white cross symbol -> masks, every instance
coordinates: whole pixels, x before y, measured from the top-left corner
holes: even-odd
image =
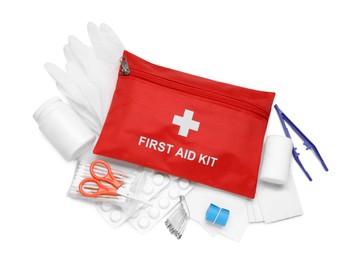
[[[191,130],[198,131],[200,123],[200,122],[192,120],[194,112],[190,110],[185,109],[183,117],[182,116],[174,115],[173,119],[172,124],[177,125],[180,127],[179,130],[178,135],[186,137],[188,136],[189,130]]]

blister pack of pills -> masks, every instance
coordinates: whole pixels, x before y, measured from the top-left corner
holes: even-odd
[[[170,183],[167,188],[164,189],[150,201],[152,205],[145,207],[138,211],[128,219],[128,223],[129,223],[140,233],[144,234],[151,230],[156,224],[168,214],[179,201],[179,196],[181,195],[185,196],[195,185],[189,181],[185,179],[181,179],[177,177],[169,175],[170,179]]]
[[[119,206],[108,203],[103,202],[96,205],[98,211],[105,220],[111,227],[116,228],[122,224],[132,216],[145,205],[141,203],[134,203],[135,207],[125,209]],[[138,196],[142,199],[151,203],[153,203],[152,198],[158,194],[162,190],[169,185],[169,178],[168,176],[150,169],[144,168],[144,172],[145,180],[143,187],[139,193]]]

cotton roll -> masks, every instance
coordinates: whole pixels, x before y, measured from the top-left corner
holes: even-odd
[[[290,170],[290,165],[293,145],[291,139],[287,137],[283,136],[275,135],[269,135],[266,139],[260,173],[260,179],[266,182],[275,184],[282,185],[287,183],[288,177]]]

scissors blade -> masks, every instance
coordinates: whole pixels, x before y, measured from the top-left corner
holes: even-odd
[[[139,202],[145,204],[149,206],[152,206],[153,204],[147,201],[143,200],[139,198],[135,198],[137,197],[126,195],[128,196],[124,196],[126,197]]]
[[[140,198],[135,197],[125,190],[121,188],[120,187],[117,191],[117,194],[131,199],[147,205],[149,206],[153,206],[152,205],[150,202],[143,200]]]

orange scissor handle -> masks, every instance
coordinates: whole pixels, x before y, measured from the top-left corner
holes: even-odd
[[[116,196],[118,188],[122,186],[120,182],[116,180],[112,173],[112,172],[111,168],[107,162],[100,160],[96,160],[90,164],[90,173],[92,177],[93,178],[87,178],[81,181],[79,185],[79,190],[80,192],[83,196],[95,198],[95,197],[103,195],[109,195]],[[107,170],[107,174],[104,176],[98,176],[95,172],[95,167],[98,163],[104,166]],[[89,189],[88,185],[84,185],[88,183],[93,183],[97,185],[97,189],[90,187],[91,191],[91,192],[84,191]],[[113,186],[114,188],[109,187],[104,185],[102,182],[108,183],[109,184]]]
[[[100,181],[93,178],[87,178],[80,182],[79,186],[79,190],[80,192],[83,196],[95,198],[95,197],[103,195],[109,195],[116,196],[117,194],[117,189],[104,186]],[[87,187],[84,185],[88,183],[93,183],[97,184],[98,189],[96,190],[92,190],[92,192],[90,193],[85,191],[85,189],[87,189]]]
[[[112,185],[113,186],[117,189],[123,185],[118,181],[115,178],[112,173],[112,171],[110,165],[106,162],[102,160],[94,160],[90,165],[90,173],[93,178],[97,180],[106,182]],[[98,176],[94,171],[94,169],[97,164],[100,164],[104,166],[107,170],[107,174],[104,176]]]

